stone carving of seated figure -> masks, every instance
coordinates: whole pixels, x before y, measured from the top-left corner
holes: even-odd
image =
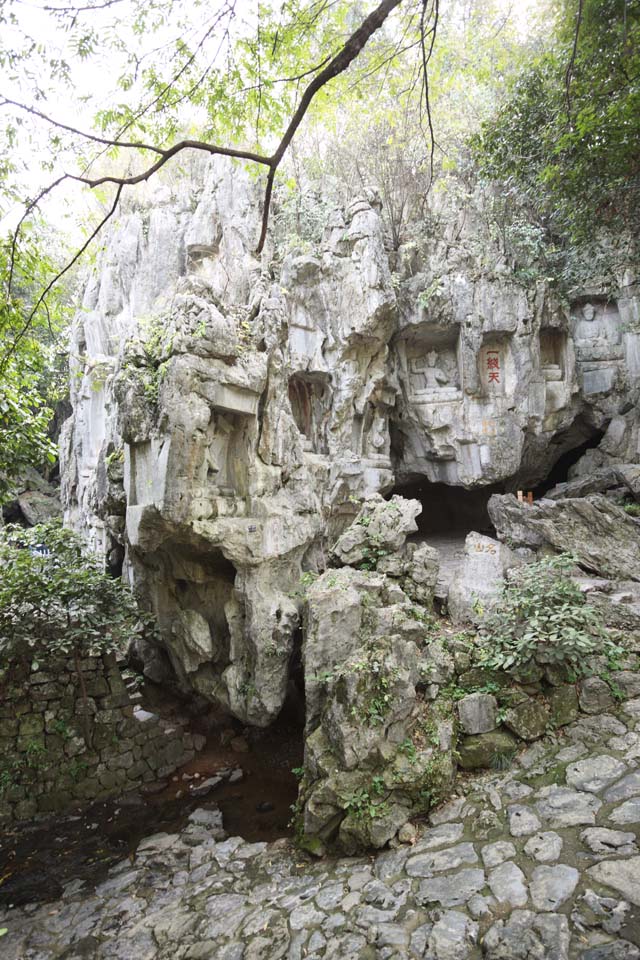
[[[607,325],[597,316],[595,307],[590,303],[586,303],[582,308],[582,319],[578,322],[577,335],[579,339],[608,341],[610,339]]]
[[[424,358],[414,358],[411,364],[412,372],[420,377],[413,377],[415,389],[431,391],[440,389],[449,383],[450,379],[444,371],[437,364],[438,354],[434,349],[426,355],[426,363]]]
[[[623,358],[623,350],[619,328],[616,322],[615,315],[600,312],[591,303],[587,303],[582,307],[581,314],[576,320],[575,333],[578,360],[586,360],[603,361],[618,360]]]

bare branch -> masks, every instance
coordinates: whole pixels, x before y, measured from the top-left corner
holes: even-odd
[[[52,279],[40,295],[21,329],[4,355],[0,360],[0,375],[3,373],[9,360],[16,350],[18,345],[27,333],[36,314],[41,305],[46,304],[46,299],[51,290],[78,261],[116,211],[124,186],[120,184],[117,188],[114,200],[111,208],[95,228],[82,246],[76,252],[71,259]]]
[[[176,155],[186,149],[193,149],[213,155],[225,156],[237,159],[246,160],[270,167],[273,162],[271,158],[255,152],[232,148],[228,148],[195,140],[183,140],[164,150],[158,150],[160,158],[139,174],[124,177],[113,175],[106,175],[94,179],[86,176],[80,175],[66,174],[67,178],[83,183],[93,189],[107,183],[131,186],[146,181]]]
[[[420,34],[422,58],[423,79],[426,109],[430,140],[430,171],[429,188],[433,182],[434,170],[435,138],[431,109],[428,73],[428,65],[432,55],[436,37],[439,14],[439,0],[433,0],[433,5],[429,13],[429,20],[433,14],[433,26],[425,33],[428,0],[422,0],[422,11],[420,23]],[[426,37],[430,35],[430,42],[427,49]]]
[[[91,142],[95,142],[110,147],[118,147],[151,151],[162,155],[162,149],[150,144],[139,142],[127,142],[101,137],[75,128],[54,119],[33,107],[14,100],[2,97],[0,106],[12,106],[41,119],[58,129],[64,130]]]
[[[54,286],[73,267],[113,215],[118,205],[123,188],[146,181],[185,148],[252,162],[268,167],[260,235],[256,253],[262,252],[266,238],[275,174],[285,154],[317,93],[328,83],[348,69],[372,36],[384,23],[393,10],[399,6],[402,0],[382,0],[378,7],[367,16],[335,56],[319,65],[323,67],[314,77],[305,89],[298,105],[273,155],[268,156],[252,151],[220,146],[196,140],[183,140],[165,149],[147,144],[128,143],[89,135],[85,138],[107,146],[126,147],[154,151],[158,156],[157,160],[140,173],[128,176],[107,175],[94,178],[84,175],[65,174],[40,192],[37,198],[30,202],[13,236],[12,251],[11,280],[20,229],[26,219],[36,206],[64,180],[72,180],[94,188],[110,182],[117,186],[114,202],[109,211],[92,232],[87,240],[66,265],[50,282],[40,296],[20,332],[0,362],[0,373],[26,333],[35,315]],[[33,114],[51,124],[56,122],[36,110],[5,99],[5,104],[10,103]],[[61,124],[56,125],[76,135],[85,136],[82,132]],[[432,30],[431,50],[437,23],[437,0],[436,1],[436,22]],[[331,4],[326,1],[320,4],[320,11]],[[227,9],[234,9],[232,3],[227,5]]]
[[[583,13],[583,0],[578,0],[578,5],[571,57],[567,66],[565,77],[565,89],[567,109],[567,122],[570,123],[571,107],[571,84],[573,71],[577,54],[578,42]]]

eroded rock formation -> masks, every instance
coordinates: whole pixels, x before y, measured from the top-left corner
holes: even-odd
[[[254,183],[238,167],[194,161],[190,172],[122,213],[88,282],[74,331],[73,409],[62,438],[65,515],[140,592],[159,620],[159,642],[136,652],[148,676],[218,705],[244,722],[265,727],[278,716],[292,687],[291,664],[303,654],[307,703],[307,827],[319,836],[335,811],[347,848],[360,828],[346,812],[374,767],[390,816],[375,844],[388,838],[418,802],[407,770],[399,770],[399,745],[425,709],[432,739],[409,772],[451,751],[441,723],[424,705],[424,632],[408,612],[450,592],[451,566],[429,543],[429,531],[471,530],[463,574],[449,596],[460,620],[471,617],[476,592],[492,594],[504,572],[543,544],[565,549],[562,519],[585,543],[585,569],[632,581],[638,527],[611,500],[621,493],[638,499],[639,430],[636,409],[640,363],[640,298],[623,274],[615,297],[594,286],[561,303],[546,281],[519,281],[483,223],[480,207],[441,211],[398,251],[390,250],[375,190],[331,215],[317,248],[286,253],[272,244],[258,260],[253,252],[260,207]],[[503,498],[489,511],[506,544],[489,539],[488,495],[536,486],[571,452],[579,459],[542,511]],[[374,657],[388,679],[388,713],[372,727],[349,719],[368,709],[357,666]],[[621,538],[614,555],[586,532],[596,517],[599,530],[612,522]],[[420,501],[384,496],[417,489]],[[609,499],[570,500],[585,493],[605,492]],[[552,508],[559,515],[550,528],[545,519]]]

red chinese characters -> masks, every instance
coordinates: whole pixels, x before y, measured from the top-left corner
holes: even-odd
[[[487,351],[486,363],[488,372],[488,383],[500,383],[500,357],[498,351]]]

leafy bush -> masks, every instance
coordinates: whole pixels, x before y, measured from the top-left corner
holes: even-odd
[[[580,672],[585,657],[596,653],[611,652],[616,649],[596,609],[588,604],[577,584],[567,575],[576,563],[569,555],[560,555],[523,566],[509,572],[499,600],[480,629],[481,648],[480,659],[483,665],[496,669],[522,669],[534,664],[565,664]]]
[[[122,649],[135,633],[149,628],[148,616],[141,613],[131,592],[122,584],[106,575],[99,559],[86,553],[81,539],[54,520],[28,529],[9,527],[0,533],[0,562],[3,573],[0,582],[0,662],[5,670],[10,663],[33,661],[40,658],[97,655]]]

